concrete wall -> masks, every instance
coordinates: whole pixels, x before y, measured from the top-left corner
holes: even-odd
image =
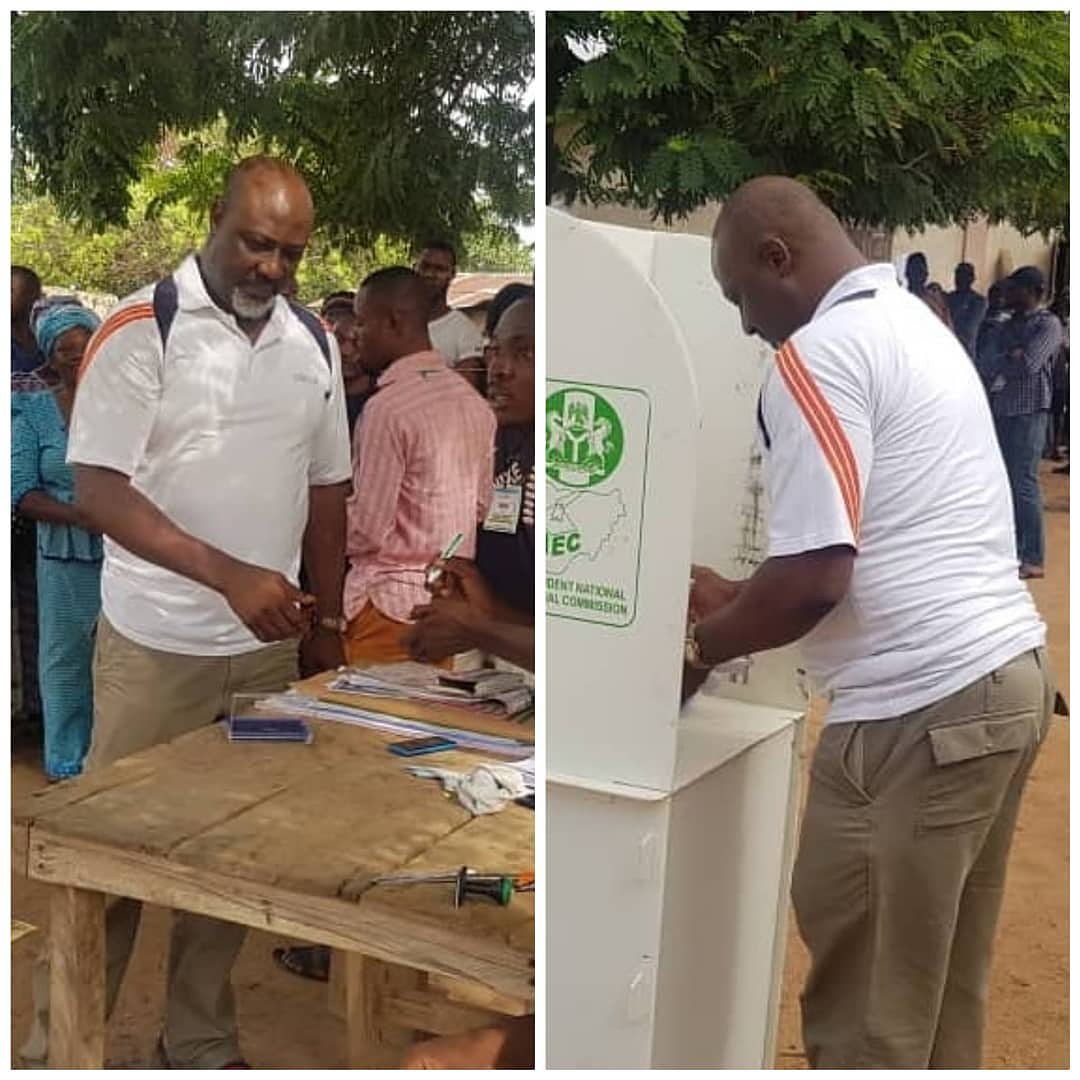
[[[1034,265],[1040,268],[1049,280],[1053,248],[1040,234],[1025,237],[1009,224],[991,226],[984,218],[964,228],[956,227],[944,228],[934,227],[912,235],[900,229],[893,235],[893,260],[919,250],[927,256],[932,281],[937,281],[947,290],[953,288],[953,272],[957,262],[966,261],[974,265],[976,273],[975,290],[985,293],[988,286],[1021,266]]]
[[[948,290],[953,289],[953,273],[957,262],[970,261],[976,268],[976,289],[984,293],[989,285],[1020,266],[1037,265],[1049,278],[1053,246],[1039,235],[1025,237],[1009,224],[991,226],[983,219],[967,227],[931,228],[910,235],[906,230],[896,230],[891,237],[891,252],[883,256],[891,262],[915,251],[925,252],[929,263],[931,278]],[[647,212],[625,207],[572,205],[570,212],[582,219],[632,227],[709,236],[721,204],[714,203],[701,208],[685,219],[666,227],[660,219],[653,221]],[[874,251],[875,257],[882,257],[882,252]]]

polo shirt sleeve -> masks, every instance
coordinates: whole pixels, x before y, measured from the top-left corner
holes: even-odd
[[[850,342],[829,343],[809,341],[787,342],[778,352],[761,394],[762,417],[769,444],[767,459],[768,531],[768,557],[779,557],[799,554],[841,544],[858,549],[863,499],[873,457],[870,418],[869,390]]]
[[[109,468],[132,477],[141,459],[158,411],[162,388],[162,350],[159,332],[150,302],[137,302],[122,306],[110,315],[91,338],[82,362],[72,416],[67,454],[68,463]]]
[[[315,435],[309,469],[309,486],[327,486],[350,481],[352,474],[348,421],[340,354],[336,339],[329,335],[330,340],[332,377],[331,395],[326,404],[326,422],[319,425]]]

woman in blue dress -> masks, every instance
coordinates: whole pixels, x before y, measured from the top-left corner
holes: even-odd
[[[43,309],[35,324],[35,336],[47,363],[12,388],[12,507],[37,522],[37,572],[39,639],[38,658],[44,725],[44,770],[51,781],[79,775],[90,742],[93,716],[91,666],[95,625],[100,610],[101,536],[86,530],[75,506],[73,474],[66,462],[68,431],[78,369],[90,338],[100,321],[94,313],[73,302]]]

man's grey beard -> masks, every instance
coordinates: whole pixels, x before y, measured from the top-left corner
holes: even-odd
[[[268,300],[256,300],[247,295],[240,286],[232,291],[231,301],[233,312],[242,320],[258,320],[267,316],[272,309],[277,297],[272,295]]]

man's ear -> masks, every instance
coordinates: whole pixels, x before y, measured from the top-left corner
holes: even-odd
[[[783,239],[777,236],[767,236],[761,240],[758,249],[758,256],[762,264],[779,277],[789,276],[793,270],[793,262],[791,249]]]
[[[226,210],[226,201],[224,196],[219,196],[215,201],[211,209],[210,216],[210,231],[212,235],[218,228]]]

